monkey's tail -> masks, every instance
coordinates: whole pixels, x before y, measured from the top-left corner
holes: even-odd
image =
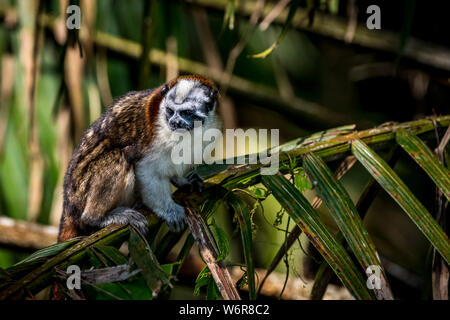
[[[63,213],[60,223],[58,238],[58,242],[62,242],[71,239],[80,235],[80,232],[78,227],[73,218],[69,215],[64,212]]]
[[[64,296],[63,295],[60,291],[56,282],[54,282],[51,289],[50,298],[52,300],[64,300]]]

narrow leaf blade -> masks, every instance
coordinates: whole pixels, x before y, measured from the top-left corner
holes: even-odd
[[[440,163],[437,158],[421,139],[409,132],[403,129],[399,129],[396,134],[396,141],[416,162],[430,177],[443,193],[450,202],[450,171]]]
[[[240,226],[245,261],[247,268],[249,295],[250,300],[254,300],[256,296],[255,273],[253,254],[252,233],[249,209],[245,203],[235,195],[233,193],[229,193],[227,198],[230,204],[237,214]]]
[[[58,254],[74,244],[80,240],[79,238],[75,238],[66,241],[57,243],[44,248],[37,251],[32,254],[23,260],[15,264],[14,266],[17,266],[22,264],[31,262],[31,261],[42,258],[49,258]]]
[[[373,299],[374,297],[368,290],[361,273],[355,265],[344,248],[333,236],[325,226],[320,217],[307,200],[298,190],[295,186],[290,183],[285,177],[277,175],[270,176],[262,176],[262,181],[267,188],[272,191],[273,195],[286,211],[299,226],[308,237],[311,242],[322,255],[345,286],[356,299]]]
[[[168,275],[164,272],[151,249],[145,238],[138,233],[134,228],[130,227],[129,250],[132,258],[135,262],[137,266],[141,269],[142,274],[146,281],[148,286],[152,291],[153,297],[156,297],[164,284],[169,284],[169,280]]]
[[[387,165],[385,161],[381,158],[363,142],[359,140],[355,140],[352,144],[352,152],[374,178],[383,188],[400,206],[408,215],[431,243],[439,252],[446,261],[450,264],[450,245],[448,237],[431,215],[393,170]]]
[[[382,269],[382,265],[378,257],[374,244],[362,222],[355,206],[340,182],[333,178],[333,174],[322,159],[313,153],[305,155],[304,166],[308,175],[311,179],[320,197],[329,209],[330,213],[362,267],[366,270],[370,266],[379,266],[381,269],[381,288],[374,291],[379,299],[393,299],[386,277]]]

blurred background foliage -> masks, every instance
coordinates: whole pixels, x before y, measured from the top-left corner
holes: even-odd
[[[63,175],[74,148],[83,132],[108,106],[114,98],[129,91],[155,87],[180,74],[197,73],[212,77],[221,90],[221,110],[226,128],[280,128],[280,143],[339,125],[356,124],[360,130],[391,121],[408,121],[430,115],[448,114],[450,110],[450,48],[448,9],[445,2],[412,1],[318,0],[291,1],[231,0],[144,1],[140,0],[69,1],[65,0],[0,0],[0,215],[41,224],[57,226],[61,215]],[[392,268],[385,267],[401,289],[401,297],[419,297],[427,283],[428,242],[396,204],[384,192],[380,192],[364,221],[383,257]],[[267,268],[284,239],[287,217],[280,218],[280,205],[271,196],[263,202],[264,214],[255,215],[255,263],[258,268]],[[402,157],[394,169],[431,213],[434,197],[434,186],[426,174],[414,169],[417,165],[409,157]],[[284,273],[288,265],[294,277],[308,277],[308,270],[302,264],[304,253],[299,242],[291,249],[287,260],[276,268]],[[341,180],[354,201],[370,177],[359,164]],[[30,252],[7,247],[0,249],[0,267],[8,267]],[[366,7],[375,3],[381,7],[381,30],[368,30],[365,26],[367,18]],[[81,30],[66,29],[66,8],[73,4],[81,7]],[[224,209],[214,217],[231,238],[234,227],[231,219]],[[265,58],[251,58],[273,45],[284,30],[288,31],[276,48]],[[232,242],[229,261],[241,261],[241,252]],[[192,297],[192,291],[179,289],[181,297]],[[317,211],[326,218],[328,211],[323,206]],[[286,19],[296,3],[292,20]],[[302,234],[301,243],[307,248],[307,241]],[[315,193],[307,190],[308,199],[312,199]],[[240,146],[240,154],[249,147]],[[332,219],[327,220],[333,229]]]

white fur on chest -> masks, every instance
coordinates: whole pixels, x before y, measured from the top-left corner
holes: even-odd
[[[189,164],[175,164],[172,160],[171,156],[173,147],[177,142],[172,135],[171,131],[159,128],[158,133],[151,148],[147,153],[135,166],[135,172],[138,183],[138,188],[142,201],[157,214],[161,216],[168,212],[172,208],[176,206],[171,197],[170,179],[174,177],[183,177],[193,166]]]
[[[172,160],[172,151],[174,146],[179,142],[173,132],[165,128],[159,128],[158,133],[154,140],[153,144],[146,156],[137,163],[136,168],[136,174],[139,180],[144,180],[148,181],[151,177],[146,177],[156,175],[160,178],[164,178],[169,179],[175,176],[183,176],[192,168],[192,164],[175,164]]]
[[[192,166],[184,164],[174,164],[171,158],[171,150],[164,150],[158,151],[152,153],[148,153],[145,157],[136,164],[136,175],[139,181],[142,182],[147,181],[153,177],[156,176],[161,179],[169,179],[175,176],[183,176],[189,171]]]

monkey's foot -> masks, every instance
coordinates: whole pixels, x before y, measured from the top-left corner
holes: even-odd
[[[144,235],[147,231],[147,221],[144,215],[133,209],[125,207],[118,207],[109,213],[101,223],[100,227],[104,227],[111,224],[127,225],[131,225],[135,227]]]
[[[165,212],[161,215],[163,217],[167,224],[169,228],[172,232],[179,232],[185,229],[186,220],[185,209],[181,206],[177,204],[173,203],[175,204],[172,206]]]
[[[185,177],[175,177],[171,179],[171,181],[176,187],[181,189],[183,191],[188,193],[197,192],[202,192],[204,184],[203,181],[200,176],[196,173],[192,171]]]

